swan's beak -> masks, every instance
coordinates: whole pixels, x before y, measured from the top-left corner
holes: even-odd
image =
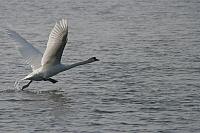
[[[99,59],[95,59],[95,61],[101,61]]]

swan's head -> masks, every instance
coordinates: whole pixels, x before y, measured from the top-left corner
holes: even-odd
[[[100,60],[95,57],[91,57],[93,58],[89,58],[88,61],[91,62],[99,61]]]

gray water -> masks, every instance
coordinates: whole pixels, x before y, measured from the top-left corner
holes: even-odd
[[[0,133],[59,133],[63,132],[68,133],[149,133],[200,133],[200,2],[196,0],[85,0],[39,0],[35,1],[13,0],[12,1],[0,0],[0,81],[1,85],[0,90]],[[69,25],[69,39],[68,44],[64,51],[62,62],[66,64],[71,64],[95,56],[101,60],[91,64],[78,67],[59,74],[53,77],[60,81],[55,84],[44,82],[34,82],[24,91],[17,90],[13,87],[15,80],[22,78],[31,72],[29,66],[25,65],[23,59],[17,52],[14,47],[15,42],[8,38],[5,31],[5,27],[10,27],[18,32],[31,43],[42,51],[46,50],[45,49],[49,33],[56,22],[62,18],[67,18]]]

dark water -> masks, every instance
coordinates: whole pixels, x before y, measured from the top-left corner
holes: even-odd
[[[0,1],[0,25],[1,29],[0,36],[0,81],[1,85],[0,90],[0,132],[5,133],[44,133],[48,132],[53,133],[63,132],[84,133],[145,133],[149,132],[162,133],[200,133],[200,2],[196,0],[88,0],[58,0],[60,1],[46,0],[29,1],[19,0],[13,0],[11,1]],[[69,42],[62,59],[63,63],[69,64],[95,56],[102,61],[91,64],[75,68],[60,74],[54,77],[60,82],[53,84],[45,82],[35,82],[23,92],[16,90],[13,86],[16,79],[22,78],[27,75],[30,71],[29,67],[24,64],[22,59],[14,48],[14,43],[5,33],[5,27],[9,26],[18,32],[42,51],[44,51],[50,30],[54,26],[55,22],[62,18],[67,18],[69,25]]]

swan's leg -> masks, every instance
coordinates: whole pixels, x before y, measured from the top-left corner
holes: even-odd
[[[30,80],[30,82],[26,85],[23,86],[21,90],[23,90],[29,86],[31,84],[32,80]]]
[[[52,82],[50,83],[55,83],[59,81],[56,80],[51,78],[49,78],[45,80]]]

